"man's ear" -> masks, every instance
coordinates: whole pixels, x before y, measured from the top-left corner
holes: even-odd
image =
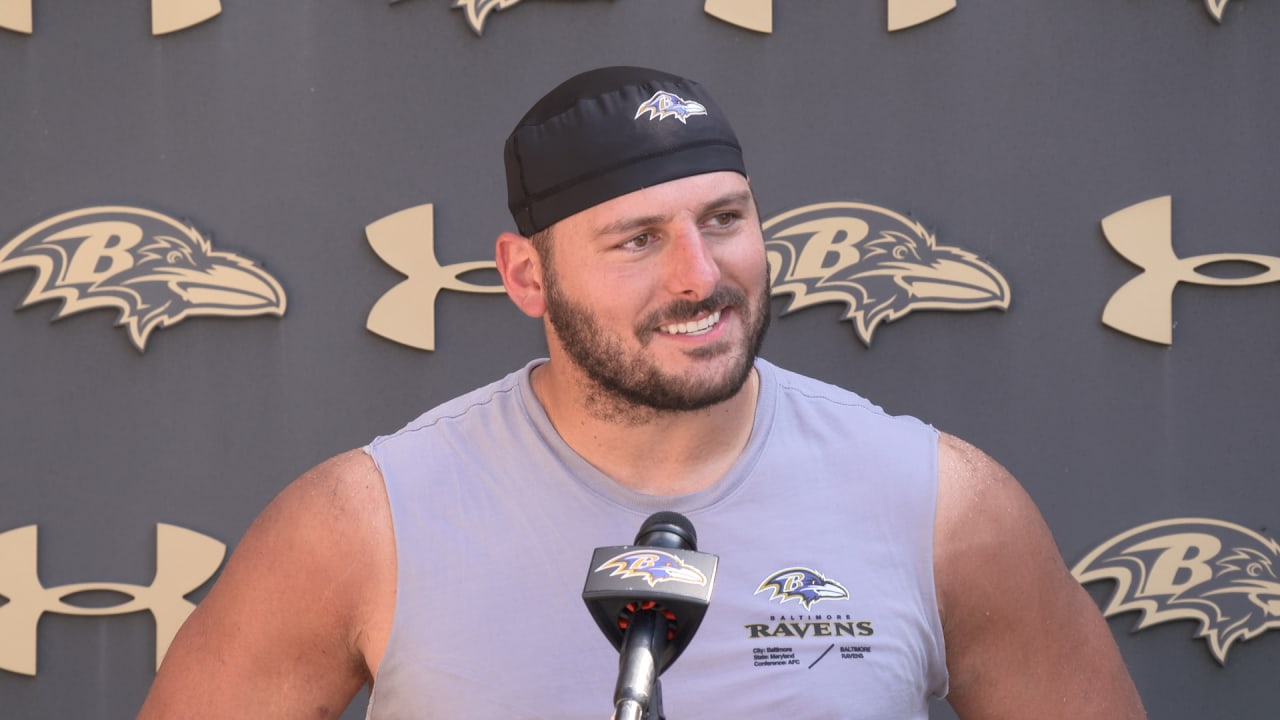
[[[501,275],[506,292],[520,310],[531,317],[540,318],[545,314],[546,308],[541,260],[531,241],[527,238],[512,232],[504,232],[497,237],[495,253],[497,270]]]

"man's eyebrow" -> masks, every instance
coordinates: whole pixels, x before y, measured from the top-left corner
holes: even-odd
[[[749,204],[752,198],[752,193],[748,190],[742,190],[728,193],[710,202],[706,203],[702,209],[701,213],[704,214],[713,210],[724,207]]]
[[[645,227],[661,224],[669,220],[669,216],[665,215],[652,215],[622,218],[597,229],[596,233],[597,237],[609,235],[622,234]],[[721,208],[750,204],[752,195],[749,190],[727,193],[704,204],[698,211],[697,215],[702,215]]]
[[[668,215],[654,215],[622,218],[600,228],[595,233],[597,237],[609,235],[625,234],[643,227],[660,224],[668,220]]]

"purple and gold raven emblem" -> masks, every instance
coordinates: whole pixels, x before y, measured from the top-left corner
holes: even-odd
[[[638,107],[634,119],[638,119],[647,112],[650,120],[662,120],[668,117],[674,117],[683,124],[687,124],[688,117],[695,115],[707,115],[707,110],[702,104],[692,101],[687,101],[672,93],[665,91],[658,91]]]
[[[668,553],[648,548],[636,549],[617,555],[601,564],[594,572],[612,570],[610,577],[634,578],[639,577],[652,587],[663,582],[681,582],[704,586],[708,583],[705,574],[696,568],[683,562],[680,558]]]
[[[1010,298],[1008,283],[998,271],[972,253],[957,247],[942,245],[918,223],[886,208],[856,202],[836,202],[806,206],[780,214],[762,223],[766,238],[773,295],[791,295],[783,314],[824,302],[841,302],[847,307],[843,318],[851,322],[859,339],[868,346],[877,327],[917,310],[969,311],[987,308],[1008,309]]]
[[[826,577],[814,570],[802,567],[792,567],[774,573],[761,583],[755,594],[771,590],[770,600],[777,599],[781,603],[796,599],[806,610],[811,608],[813,604],[822,600],[835,599],[847,599],[849,595],[847,589],[839,583]]]
[[[133,207],[107,206],[75,210],[41,221],[0,248],[0,274],[21,268],[34,268],[38,274],[21,307],[48,300],[63,301],[54,319],[97,308],[112,308],[118,311],[116,325],[125,327],[134,346],[143,353],[152,331],[197,315],[246,316],[266,314],[283,316],[286,305],[285,293],[277,281],[249,260],[235,254],[213,250],[208,240],[192,227],[153,211]]]
[[[1232,523],[1206,518],[1178,518],[1149,523],[1116,535],[1092,551],[1072,569],[1072,573],[1082,584],[1104,579],[1115,580],[1115,591],[1103,613],[1107,616],[1134,610],[1142,612],[1136,630],[1175,620],[1195,620],[1200,624],[1197,636],[1205,639],[1214,658],[1223,666],[1232,644],[1280,627],[1280,577],[1276,576],[1280,559],[1280,544],[1250,529]]]

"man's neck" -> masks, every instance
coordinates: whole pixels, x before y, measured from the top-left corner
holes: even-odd
[[[573,450],[620,485],[644,494],[673,496],[691,493],[711,486],[723,476],[735,462],[751,435],[759,391],[759,373],[753,369],[743,387],[731,398],[708,408],[691,411],[659,411],[648,408],[622,408],[612,401],[606,408],[587,381],[560,373],[548,363],[535,368],[531,379],[534,392],[559,435]]]

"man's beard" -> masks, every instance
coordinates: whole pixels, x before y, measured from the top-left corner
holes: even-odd
[[[697,302],[685,300],[674,301],[643,320],[634,330],[642,348],[647,347],[659,324],[682,321],[729,306],[742,317],[747,329],[739,348],[703,348],[690,351],[689,357],[713,359],[722,354],[736,355],[731,366],[718,378],[680,377],[666,373],[653,359],[638,352],[628,355],[625,345],[618,336],[603,328],[591,310],[564,297],[553,274],[547,271],[544,282],[547,317],[565,351],[601,391],[595,399],[605,401],[596,408],[615,416],[628,410],[691,411],[709,407],[734,397],[748,379],[770,322],[770,297],[767,272],[763,292],[751,315],[746,294],[739,289],[720,286],[705,300]]]

